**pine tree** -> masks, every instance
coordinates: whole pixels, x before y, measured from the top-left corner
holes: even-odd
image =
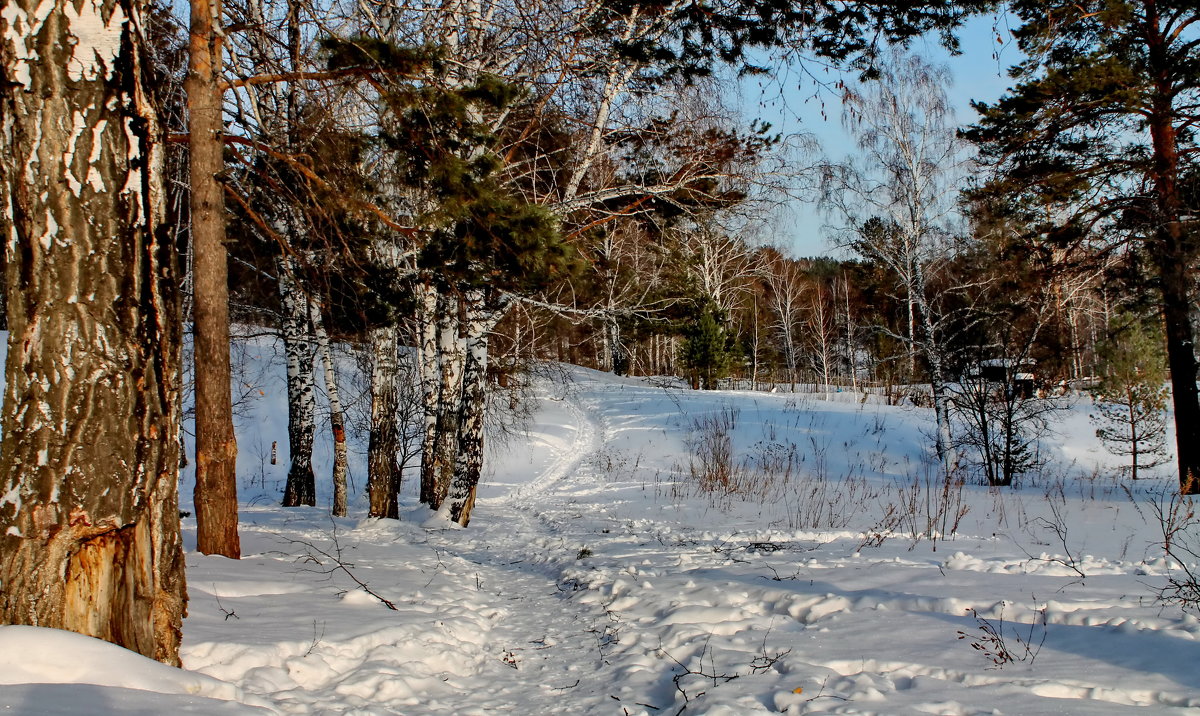
[[[236,473],[237,445],[232,415],[228,282],[224,192],[217,175],[223,171],[223,92],[219,87],[222,59],[220,20],[222,13],[220,0],[192,0],[189,71],[186,85],[189,115],[189,160],[191,237],[193,249],[193,319],[195,382],[196,482],[194,494],[197,522],[197,549],[203,554],[218,554],[236,559],[240,557]]]
[[[442,60],[442,52],[433,48],[401,48],[379,40],[358,38],[347,41],[332,39],[325,42],[331,68],[371,63],[392,70],[381,97],[382,111],[378,141],[388,155],[389,176],[380,181],[401,196],[415,230],[410,251],[417,259],[412,267],[390,266],[392,272],[409,271],[405,285],[411,288],[421,325],[422,380],[438,384],[422,388],[427,436],[423,440],[422,495],[454,521],[467,524],[482,466],[484,417],[489,334],[506,313],[514,298],[535,292],[552,279],[572,273],[576,257],[560,233],[557,218],[544,207],[530,202],[502,175],[506,160],[497,153],[499,138],[492,129],[495,116],[518,108],[526,98],[518,86],[486,73],[452,72]],[[414,64],[429,66],[431,79],[420,83],[405,79]],[[380,478],[371,484],[396,488],[399,480]],[[431,346],[438,352],[436,362],[428,354]]]
[[[1148,328],[1143,321],[1129,316],[1121,316],[1114,320],[1111,336],[1097,348],[1104,365],[1105,374],[1094,392],[1096,412],[1090,417],[1097,427],[1096,434],[1114,455],[1129,456],[1131,479],[1138,479],[1140,470],[1161,465],[1166,444],[1166,406],[1169,392],[1165,386],[1166,374],[1162,339],[1159,331]]]
[[[729,376],[732,360],[732,352],[730,348],[730,337],[722,322],[718,309],[708,304],[702,310],[699,316],[688,330],[680,350],[680,361],[688,371],[693,388],[709,390],[716,388],[720,380]]]
[[[1138,241],[1156,266],[1174,408],[1180,487],[1187,494],[1200,490],[1200,399],[1191,312],[1192,269],[1200,255],[1200,236],[1188,226],[1196,210],[1184,181],[1190,155],[1197,150],[1193,128],[1200,115],[1200,54],[1193,36],[1199,10],[1194,2],[1147,0],[1103,0],[1039,2],[1024,0],[1012,4],[1012,11],[1024,22],[1014,34],[1028,59],[1011,71],[1020,84],[994,105],[977,104],[983,119],[965,134],[980,144],[983,157],[999,169],[999,178],[986,187],[986,193],[1006,197],[1015,211],[1037,206],[1043,214],[1025,218],[1039,224],[1029,238],[1072,246],[1099,225]]]

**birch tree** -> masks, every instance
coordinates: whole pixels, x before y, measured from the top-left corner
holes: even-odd
[[[324,318],[317,302],[310,303],[311,319],[318,352],[322,365],[327,396],[329,404],[331,430],[334,446],[334,460],[332,471],[333,494],[331,512],[335,516],[345,516],[347,512],[347,501],[348,448],[346,437],[346,420],[341,400],[341,393],[336,371],[329,337],[324,325]]]
[[[644,6],[597,2],[567,9],[548,2],[532,7],[495,0],[467,0],[435,4],[382,4],[362,21],[372,41],[358,41],[355,50],[372,54],[371,61],[386,64],[400,55],[394,48],[434,48],[443,58],[410,89],[382,87],[380,97],[387,116],[412,112],[414,99],[423,91],[427,118],[438,114],[444,121],[426,122],[442,134],[396,134],[386,118],[379,123],[381,135],[403,136],[390,157],[416,167],[430,138],[441,144],[463,167],[482,160],[495,165],[486,172],[457,175],[494,181],[489,190],[513,216],[503,218],[492,203],[490,215],[507,221],[519,216],[545,226],[596,207],[632,211],[637,204],[686,190],[696,192],[725,174],[709,162],[681,162],[651,181],[597,183],[594,171],[621,144],[618,118],[639,94],[673,76],[697,76],[714,63],[712,53],[697,52],[695,24],[703,14],[732,45],[721,48],[724,59],[736,59],[755,37],[779,37],[773,18],[803,33],[823,53],[842,59],[867,50],[873,43],[842,32],[811,32],[821,26],[810,13],[772,12],[738,3],[707,15],[691,0]],[[397,243],[405,254],[421,257],[419,265],[402,265],[420,285],[431,285],[439,297],[432,316],[427,297],[420,301],[421,344],[452,347],[435,361],[422,349],[423,380],[439,382],[421,392],[438,414],[425,416],[428,452],[423,457],[423,493],[437,504],[440,466],[456,464],[452,477],[469,487],[448,490],[456,496],[448,513],[465,525],[478,472],[474,456],[460,461],[462,445],[475,456],[473,429],[473,400],[484,393],[467,382],[487,376],[486,362],[468,369],[467,360],[486,360],[487,337],[472,333],[495,325],[515,300],[529,300],[535,267],[521,260],[552,266],[558,260],[525,241],[504,249],[516,258],[516,266],[498,250],[509,238],[492,239],[484,250],[472,248],[455,257],[446,255],[444,235],[477,242],[473,227],[485,202],[473,201],[470,209],[451,192],[442,194],[423,183],[430,174],[391,181],[390,191],[416,241]],[[845,17],[847,27],[877,29],[882,37],[904,37],[956,19],[960,12],[948,3],[929,3],[909,12],[883,13],[866,2],[844,11],[822,6],[821,15]],[[568,118],[584,127],[585,140],[571,143],[569,151],[528,151],[540,121]],[[523,102],[478,102],[502,84],[532,89]],[[482,292],[476,276],[516,277]],[[446,117],[445,109],[461,102],[462,119]],[[447,331],[429,326],[429,321],[446,323]]]
[[[258,248],[276,255],[272,269],[280,301],[279,323],[287,367],[289,471],[283,497],[284,506],[315,505],[317,485],[311,458],[317,428],[315,359],[320,357],[326,392],[330,400],[329,424],[334,454],[332,472],[334,514],[346,513],[347,447],[337,374],[325,325],[330,283],[343,283],[361,270],[363,236],[372,234],[371,223],[353,214],[353,208],[380,211],[367,200],[372,182],[360,164],[366,141],[351,128],[364,114],[360,98],[338,84],[339,74],[321,71],[319,49],[313,37],[322,22],[338,22],[333,10],[325,9],[319,21],[313,17],[314,9],[299,0],[280,3],[239,0],[230,4],[230,16],[240,31],[230,36],[230,110],[242,135],[236,139],[239,181],[230,183],[230,194],[236,201],[248,233],[258,239]],[[361,77],[381,73],[379,66],[355,66],[344,73]],[[379,288],[386,295],[390,284]]]
[[[827,400],[830,390],[831,378],[837,369],[840,340],[840,327],[838,323],[837,307],[830,289],[823,285],[822,281],[816,280],[807,295],[805,327],[806,342],[810,348],[810,358],[815,372],[821,379]]]
[[[762,271],[768,290],[766,297],[767,305],[773,317],[772,326],[777,333],[776,341],[783,355],[789,382],[793,391],[798,377],[799,360],[798,356],[799,334],[802,317],[802,301],[807,288],[802,270],[797,262],[772,250],[767,256]]]
[[[137,0],[73,3],[6,0],[0,3],[0,189],[6,208],[0,216],[6,246],[9,335],[0,471],[0,622],[62,628],[105,639],[166,663],[176,664],[186,597],[177,498],[181,327],[174,247],[160,225],[163,208],[161,136],[143,76],[143,3]]]
[[[301,239],[307,227],[296,193],[305,183],[287,162],[300,153],[302,90],[293,79],[302,66],[301,6],[298,0],[291,0],[280,6],[282,17],[269,17],[270,6],[258,0],[230,3],[229,12],[237,24],[247,29],[231,38],[228,49],[232,58],[230,73],[243,83],[235,96],[239,127],[266,151],[257,150],[256,173],[239,198],[244,210],[254,213],[253,231],[260,243],[279,252],[274,265],[281,308],[280,331],[285,354],[288,415],[289,466],[282,503],[286,506],[315,505],[316,496],[312,457],[316,420],[314,360],[316,351],[311,289],[303,284],[301,265],[307,243]],[[270,77],[272,81],[254,82],[260,77]]]
[[[896,276],[908,307],[908,333],[903,337],[913,355],[920,355],[926,362],[937,424],[935,451],[944,468],[950,471],[955,463],[947,387],[949,381],[947,316],[941,307],[945,291],[935,291],[937,276],[954,259],[953,224],[957,220],[956,200],[965,164],[945,90],[946,72],[918,58],[896,52],[877,80],[859,90],[847,88],[844,95],[845,120],[862,154],[862,165],[830,166],[825,180],[824,199],[858,234],[852,245],[864,258],[886,265]]]

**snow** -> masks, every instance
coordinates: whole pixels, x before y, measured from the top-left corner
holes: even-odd
[[[197,673],[173,668],[100,640],[64,631],[36,627],[7,625],[0,627],[0,653],[6,656],[0,675],[0,709],[7,713],[63,714],[104,713],[270,713],[269,709],[256,708],[247,703],[260,701],[232,684]]]
[[[414,479],[406,480],[401,521],[367,520],[361,495],[347,518],[329,518],[331,448],[320,432],[314,458],[321,508],[277,508],[288,464],[282,350],[263,340],[246,343],[237,393],[251,397],[239,406],[242,561],[196,554],[193,518],[184,520],[190,602],[182,654],[186,670],[175,670],[84,637],[31,627],[0,628],[0,702],[5,713],[554,714],[1200,714],[1200,619],[1155,599],[1155,591],[1178,566],[1165,559],[1152,503],[1170,498],[1171,476],[1122,483],[1087,419],[1086,398],[1069,406],[1042,447],[1050,462],[1016,488],[993,490],[970,483],[944,497],[928,455],[933,423],[929,410],[782,393],[696,392],[568,367],[566,382],[538,382],[532,423],[505,443],[490,442],[487,473],[470,528],[448,529],[416,502]],[[704,452],[696,426],[731,417],[733,453],[769,470],[742,476],[743,494],[699,493],[687,466]],[[354,495],[362,492],[364,439],[351,430]],[[1001,664],[986,629],[998,630],[1012,659]],[[272,441],[280,446],[277,465],[266,460]],[[190,511],[191,473],[180,487]]]

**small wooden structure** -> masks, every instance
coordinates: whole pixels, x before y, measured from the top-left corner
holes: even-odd
[[[1036,359],[1019,359],[997,358],[980,361],[972,372],[972,376],[990,383],[996,383],[1006,387],[1011,387],[1017,397],[1025,399],[1032,398],[1036,392]]]

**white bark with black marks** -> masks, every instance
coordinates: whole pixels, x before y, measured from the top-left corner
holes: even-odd
[[[506,305],[489,305],[489,289],[469,289],[463,293],[463,307],[466,357],[462,381],[459,415],[458,448],[452,477],[445,501],[440,509],[440,514],[463,527],[468,526],[475,501],[477,486],[482,472],[484,457],[484,426],[486,414],[486,382],[488,363],[488,347],[490,333],[505,313]]]
[[[347,483],[348,461],[344,411],[341,403],[339,386],[330,344],[320,306],[316,301],[309,301],[311,321],[318,352],[322,362],[325,384],[329,403],[331,431],[334,445],[334,461],[332,470],[333,498],[331,513],[335,516],[345,516],[347,512]]]
[[[440,509],[449,488],[459,447],[458,442],[461,406],[467,347],[461,334],[460,303],[456,296],[443,293],[438,298],[437,334],[439,382],[436,423],[436,436],[433,455],[434,493],[430,508]]]
[[[282,506],[316,505],[315,480],[312,464],[312,455],[316,422],[315,380],[314,371],[315,344],[309,306],[310,300],[296,277],[296,261],[288,255],[277,259],[278,285],[283,313],[281,330],[286,358],[286,380],[288,400],[288,431],[290,464]]]
[[[437,316],[438,295],[435,287],[429,281],[418,284],[418,295],[416,320],[418,328],[418,378],[420,386],[422,406],[422,425],[420,489],[420,500],[423,504],[432,505],[436,494],[435,450],[437,442],[438,397],[440,392],[440,376],[438,359]]]

